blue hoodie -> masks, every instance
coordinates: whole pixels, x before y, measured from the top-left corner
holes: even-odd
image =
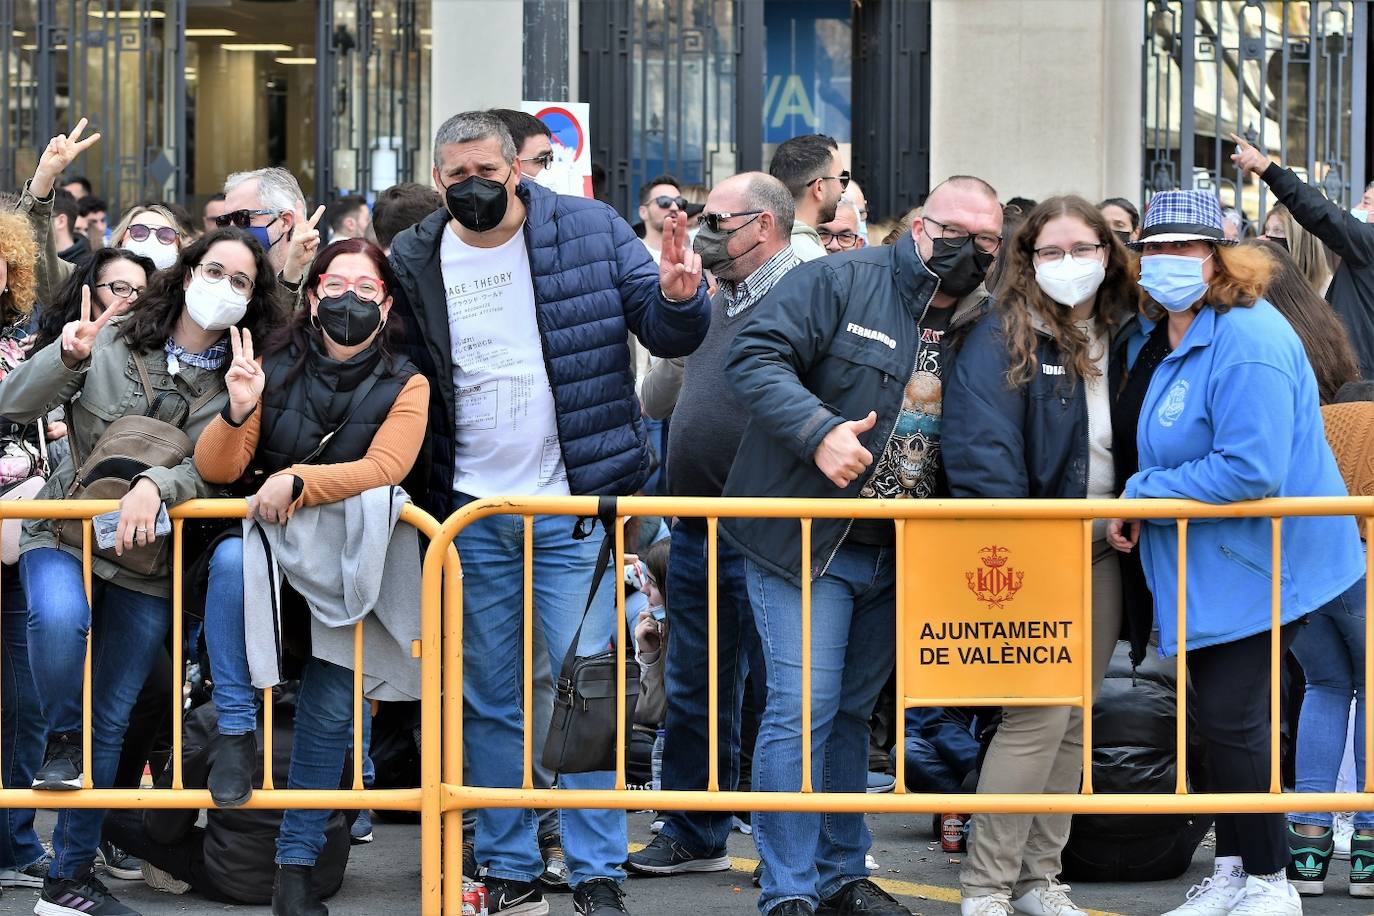
[[[1126,498],[1182,498],[1217,504],[1271,497],[1346,496],[1347,490],[1325,437],[1315,377],[1296,333],[1271,304],[1261,299],[1252,308],[1234,308],[1221,315],[1209,306],[1199,312],[1178,348],[1160,364],[1150,383],[1138,425],[1140,471],[1125,484]],[[1268,518],[1193,520],[1188,529],[1187,648],[1194,649],[1235,641],[1270,629],[1271,525]],[[1281,620],[1286,623],[1299,619],[1345,591],[1364,574],[1364,559],[1355,521],[1350,517],[1285,518],[1282,527]],[[1177,528],[1171,519],[1143,525],[1141,545],[1144,568],[1154,595],[1162,655],[1177,653]]]

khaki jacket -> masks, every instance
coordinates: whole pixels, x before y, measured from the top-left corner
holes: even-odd
[[[62,362],[60,344],[56,342],[29,356],[0,381],[0,415],[20,424],[29,422],[68,402],[68,434],[80,456],[88,455],[112,421],[127,415],[145,415],[149,407],[129,346],[119,337],[120,319],[113,320],[101,331],[90,359],[73,370]],[[177,395],[188,406],[211,385],[220,386],[220,393],[200,406],[181,428],[193,442],[229,400],[218,371],[185,366],[175,378],[167,372],[165,354],[161,351],[143,354],[151,384],[159,397]],[[195,470],[193,456],[189,456],[175,468],[151,468],[138,477],[152,479],[169,509],[194,498],[207,498],[215,492]],[[143,578],[98,557],[93,557],[93,572],[98,578],[140,593],[166,597],[172,592],[169,577]],[[81,550],[60,545],[51,520],[25,521],[20,552],[43,547],[57,547],[79,558]],[[70,453],[53,471],[38,499],[63,499],[76,473]]]
[[[40,200],[30,192],[31,181],[26,183],[15,210],[27,218],[38,249],[38,258],[36,266],[36,302],[42,307],[47,307],[53,302],[52,293],[75,269],[74,265],[59,258],[51,229],[51,223],[55,192],[50,192],[46,199]]]

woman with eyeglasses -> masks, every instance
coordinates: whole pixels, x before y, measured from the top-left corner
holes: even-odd
[[[1111,498],[1118,493],[1111,408],[1124,363],[1124,343],[1135,320],[1139,295],[1128,268],[1128,255],[1099,210],[1080,196],[1054,197],[1032,208],[1007,251],[1002,285],[990,308],[961,346],[944,400],[943,455],[951,494],[958,497],[1005,498]],[[964,916],[1004,916],[1013,912],[1075,916],[1081,912],[1058,881],[1071,816],[975,814],[972,841],[961,875]],[[987,753],[978,784],[979,793],[1074,793],[1079,789],[1083,758],[1083,710],[1067,707],[1007,707]],[[1100,684],[1123,626],[1122,580],[1117,554],[1105,540],[1106,521],[1095,526],[1092,548],[1092,669],[1095,686]]]
[[[125,249],[145,257],[152,261],[158,270],[169,268],[176,260],[182,246],[187,240],[173,211],[167,207],[157,203],[147,203],[132,208],[115,228],[111,236],[113,246]]]
[[[429,383],[405,357],[394,354],[386,333],[395,281],[389,262],[378,247],[354,238],[329,245],[317,256],[305,283],[307,308],[300,310],[288,326],[268,341],[259,360],[252,336],[234,337],[228,406],[197,443],[195,463],[206,480],[219,483],[245,482],[253,515],[263,524],[286,525],[297,508],[341,501],[377,487],[400,485],[419,457],[428,420]],[[219,738],[208,787],[216,804],[225,808],[246,804],[253,792],[257,695],[251,683],[244,624],[242,539],[231,533],[215,547],[210,566],[205,618],[207,647],[214,676]],[[291,788],[338,788],[356,714],[352,671],[319,659],[309,659],[304,669],[296,717],[297,738],[288,781]],[[324,846],[329,811],[290,810],[285,814],[277,842],[279,871],[273,901],[274,913],[323,913],[310,873]]]
[[[1203,191],[1169,191],[1152,197],[1137,248],[1142,251],[1139,284],[1149,298],[1145,310],[1165,327],[1170,351],[1154,371],[1136,429],[1140,469],[1125,482],[1126,498],[1176,498],[1223,504],[1275,497],[1346,496],[1346,487],[1324,434],[1318,382],[1298,334],[1264,295],[1276,265],[1264,247],[1226,241],[1217,198]],[[1364,574],[1365,560],[1356,526],[1350,517],[1283,518],[1276,569],[1270,519],[1227,517],[1195,522],[1187,527],[1186,651],[1197,729],[1206,747],[1205,791],[1264,793],[1270,785],[1270,722],[1271,648],[1276,638],[1282,654],[1293,644],[1298,622],[1346,592]],[[1218,815],[1215,872],[1193,889],[1171,916],[1301,913],[1300,897],[1284,873],[1290,857],[1283,814]],[[1176,655],[1183,640],[1177,629],[1179,531],[1172,519],[1148,523],[1113,520],[1107,537],[1119,550],[1130,551],[1138,543],[1154,599],[1162,654]],[[1280,632],[1272,632],[1272,577],[1279,578]]]
[[[91,289],[83,284],[80,315],[64,327],[57,342],[35,353],[0,380],[0,415],[21,423],[41,418],[58,405],[68,404],[68,434],[74,454],[57,464],[39,498],[62,499],[74,491],[77,457],[88,456],[114,422],[124,417],[152,417],[180,428],[193,442],[229,401],[224,380],[230,366],[226,330],[240,325],[264,335],[278,324],[277,286],[260,247],[246,233],[225,229],[187,247],[174,267],[154,274],[135,309],[120,318],[112,306],[96,316]],[[35,789],[61,791],[79,788],[83,780],[82,693],[87,628],[92,631],[91,783],[98,788],[111,786],[132,707],[165,640],[171,613],[171,570],[164,565],[129,568],[124,554],[156,543],[160,510],[212,494],[188,457],[177,466],[121,469],[131,485],[120,503],[113,557],[99,551],[92,557],[92,601],[88,604],[83,580],[82,547],[64,544],[53,521],[32,519],[24,524],[18,564],[29,607],[30,664],[44,716],[48,750],[31,783]],[[54,836],[53,857],[39,903],[41,913],[129,913],[92,874],[104,813],[101,809],[60,810]]]

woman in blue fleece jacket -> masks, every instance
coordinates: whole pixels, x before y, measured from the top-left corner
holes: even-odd
[[[1346,489],[1324,435],[1315,376],[1293,328],[1261,294],[1276,266],[1257,246],[1231,247],[1225,242],[1217,201],[1202,191],[1160,193],[1152,199],[1141,238],[1141,286],[1167,317],[1171,354],[1156,368],[1137,425],[1140,468],[1125,484],[1126,498],[1183,498],[1218,504],[1272,497],[1345,496]],[[1271,526],[1267,518],[1196,520],[1188,528],[1187,619],[1186,646],[1199,727],[1208,752],[1208,790],[1216,792],[1267,792],[1269,784],[1271,593]],[[1217,868],[1171,916],[1220,916],[1227,913],[1301,914],[1301,903],[1283,873],[1288,859],[1283,815],[1222,815],[1217,818]],[[1281,561],[1281,640],[1285,651],[1293,635],[1293,624],[1345,591],[1363,574],[1364,560],[1354,519],[1313,517],[1284,519]],[[1155,523],[1113,522],[1108,535],[1119,549],[1131,549],[1139,537],[1144,567],[1154,596],[1163,654],[1177,653],[1177,528],[1171,519]]]

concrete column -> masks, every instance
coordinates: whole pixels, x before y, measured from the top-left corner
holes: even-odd
[[[461,111],[494,107],[517,107],[522,98],[524,5],[510,0],[432,0],[431,23],[434,51],[431,56],[431,133],[448,118]]]
[[[978,0],[933,0],[931,12],[931,186],[952,174],[971,174],[989,181],[1004,199],[1017,195],[1039,199],[1059,193],[1077,193],[1094,200],[1107,196],[1139,197],[1142,152],[1140,50],[1143,37],[1143,15],[1138,4],[1116,0]]]

